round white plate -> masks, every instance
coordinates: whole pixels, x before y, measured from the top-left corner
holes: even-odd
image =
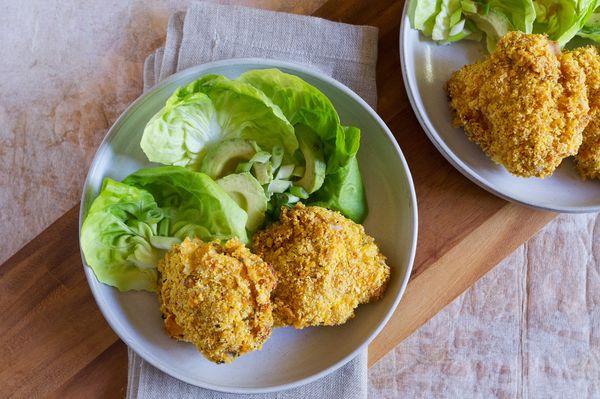
[[[600,181],[596,180],[583,181],[575,171],[572,159],[565,159],[552,176],[544,179],[536,178],[522,178],[512,175],[501,166],[491,161],[477,145],[468,140],[463,130],[452,126],[453,117],[449,107],[445,85],[452,73],[465,65],[481,59],[487,54],[482,43],[465,40],[447,45],[439,45],[410,27],[405,8],[400,31],[400,59],[405,86],[412,106],[422,127],[432,142],[447,160],[465,176],[486,190],[502,198],[533,207],[560,212],[579,213],[600,211]]]
[[[188,383],[215,390],[242,393],[267,392],[291,388],[313,381],[342,366],[363,350],[385,325],[396,307],[408,281],[414,258],[417,235],[417,205],[412,179],[405,160],[392,134],[375,112],[357,95],[335,80],[305,67],[283,62],[255,59],[233,59],[202,65],[177,73],[135,101],[121,116],[110,130],[97,152],[90,168],[83,192],[79,226],[91,203],[98,193],[104,176],[119,180],[138,169],[150,165],[140,148],[139,143],[145,124],[163,105],[173,91],[205,74],[214,73],[234,78],[250,69],[277,68],[300,77],[320,89],[331,99],[344,124],[356,126],[363,132],[358,158],[366,188],[370,212],[364,224],[367,232],[374,236],[392,269],[391,280],[384,298],[376,303],[360,306],[354,319],[342,326],[299,329],[287,328],[275,329],[272,336],[264,345],[262,350],[245,355],[228,365],[217,365],[208,361],[190,344],[175,341],[166,335],[155,294],[146,292],[120,292],[97,281],[91,269],[84,265],[87,280],[100,309],[111,326],[124,342],[146,360],[163,371]]]

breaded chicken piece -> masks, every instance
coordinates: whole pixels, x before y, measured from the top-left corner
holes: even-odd
[[[510,173],[525,177],[543,177],[551,175],[564,158],[576,154],[582,140],[582,133],[588,121],[588,103],[584,72],[571,53],[561,54],[557,44],[543,35],[509,32],[499,42],[495,51],[483,61],[468,65],[453,74],[447,85],[451,108],[455,111],[455,125],[464,129],[469,139],[478,144],[493,161],[503,165]]]
[[[583,47],[575,49],[571,53],[585,72],[588,95],[590,121],[583,133],[583,141],[575,158],[575,165],[580,175],[585,179],[600,179],[600,48],[592,46]]]
[[[273,321],[270,297],[276,283],[276,278],[271,267],[259,257],[253,254],[238,239],[232,239],[222,245],[217,241],[206,243],[198,239],[186,239],[182,244],[174,246],[159,264],[158,269],[160,274],[158,292],[160,307],[168,334],[175,339],[190,342],[211,361],[218,363],[230,363],[238,356],[251,351],[260,349],[271,333]]]
[[[293,326],[300,329],[309,326],[342,324],[354,316],[354,309],[360,304],[379,299],[384,293],[390,274],[390,270],[372,237],[365,234],[363,226],[355,223],[336,212],[321,207],[298,205],[292,209],[282,208],[280,222],[272,225],[255,235],[253,241],[255,252],[272,265],[277,274],[278,284],[272,296],[275,326]]]

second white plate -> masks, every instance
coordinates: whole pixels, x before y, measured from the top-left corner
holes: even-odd
[[[449,162],[468,178],[483,188],[502,198],[537,208],[559,212],[579,213],[600,211],[600,181],[596,180],[583,181],[576,172],[571,158],[564,160],[552,176],[544,179],[536,178],[522,178],[512,175],[501,166],[491,161],[476,144],[469,141],[462,129],[455,128],[452,124],[453,117],[449,107],[445,86],[452,73],[467,64],[472,63],[484,57],[486,53],[483,45],[478,42],[465,41],[444,45],[437,44],[410,27],[405,8],[400,31],[400,59],[405,86],[413,108],[421,125],[432,142]]]

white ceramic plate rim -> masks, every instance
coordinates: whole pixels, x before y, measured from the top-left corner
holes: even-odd
[[[408,68],[406,61],[409,56],[406,52],[407,46],[403,45],[407,40],[407,33],[411,28],[408,16],[408,2],[406,2],[404,9],[401,23],[399,36],[400,60],[403,79],[408,97],[414,112],[421,126],[430,140],[447,161],[466,177],[473,182],[482,188],[495,195],[506,200],[534,208],[539,209],[556,212],[567,213],[585,213],[600,212],[600,206],[596,206],[592,205],[588,206],[551,206],[533,201],[523,201],[496,189],[493,185],[483,178],[475,171],[462,161],[446,144],[440,137],[436,130],[433,126],[426,111],[418,106],[417,99],[421,97],[417,87],[410,84]]]
[[[333,365],[317,373],[291,383],[260,388],[235,388],[203,383],[173,374],[162,364],[160,360],[144,349],[128,336],[127,328],[111,317],[109,306],[102,301],[96,283],[96,278],[91,268],[87,266],[82,252],[80,251],[85,274],[92,293],[104,317],[113,330],[130,348],[155,367],[168,374],[187,383],[216,391],[247,394],[275,392],[295,388],[312,382],[336,370],[357,356],[359,352],[366,348],[385,326],[396,309],[409,281],[415,257],[418,232],[418,216],[416,195],[412,178],[407,162],[393,135],[387,126],[375,111],[359,96],[346,86],[332,78],[317,71],[298,64],[280,61],[257,58],[236,58],[207,63],[183,70],[169,77],[142,95],[127,107],[111,127],[98,148],[102,147],[119,129],[124,120],[133,112],[142,105],[152,92],[158,90],[185,75],[192,75],[201,76],[204,70],[211,68],[248,64],[256,65],[267,68],[286,68],[297,71],[324,81],[340,90],[357,102],[361,104],[383,129],[394,147],[403,167],[407,182],[410,197],[411,219],[410,223],[413,228],[407,267],[400,289],[392,305],[379,325],[362,344],[351,353]],[[89,179],[97,165],[98,158],[94,158],[87,175],[84,187],[88,187]],[[84,203],[83,198],[86,193],[82,193],[79,216],[79,236],[81,232],[81,226],[83,221]]]

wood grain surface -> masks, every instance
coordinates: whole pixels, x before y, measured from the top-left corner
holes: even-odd
[[[413,275],[399,307],[386,327],[369,347],[369,365],[373,364],[465,290],[554,217],[552,213],[533,210],[498,199],[470,182],[448,164],[428,140],[414,116],[403,87],[399,61],[398,34],[403,5],[402,1],[381,0],[377,2],[347,1],[327,1],[314,15],[337,21],[378,26],[380,30],[379,60],[378,67],[379,113],[391,129],[408,161],[416,187],[419,209],[419,238]],[[0,311],[3,316],[0,326],[0,392],[2,396],[29,397],[124,397],[127,374],[127,348],[112,331],[97,308],[83,274],[78,242],[78,208],[74,207],[0,267]]]

